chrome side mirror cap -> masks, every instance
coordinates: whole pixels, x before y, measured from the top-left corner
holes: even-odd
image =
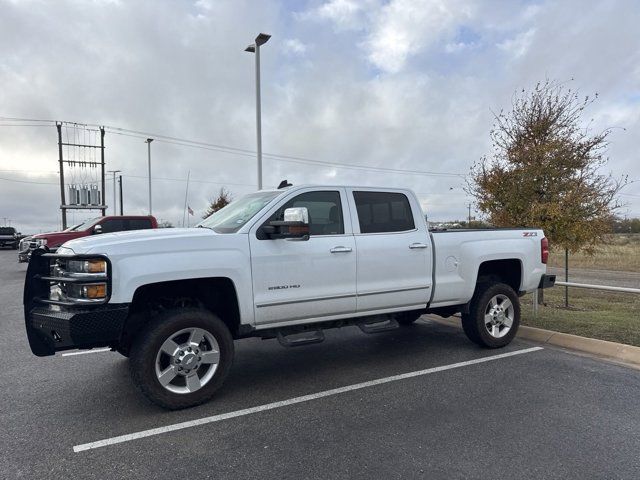
[[[102,233],[102,226],[100,225],[95,225],[93,228],[93,232],[94,234],[98,234]]]
[[[308,226],[309,222],[308,209],[305,207],[296,207],[294,208],[289,208],[285,209],[284,214],[284,223],[301,223]]]
[[[310,232],[309,225],[309,217],[307,207],[286,208],[283,215],[283,221],[272,221],[267,225],[263,226],[261,229],[266,236],[271,239],[308,240]]]

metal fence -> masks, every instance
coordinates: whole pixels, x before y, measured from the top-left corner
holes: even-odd
[[[572,287],[604,291],[609,291],[625,293],[640,294],[640,289],[636,288],[589,284],[585,284],[570,282],[555,281],[555,286],[568,287]],[[539,299],[539,289],[533,292],[533,313],[535,317],[538,313],[538,308],[540,304]]]

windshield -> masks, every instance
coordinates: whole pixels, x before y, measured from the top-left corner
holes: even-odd
[[[75,231],[83,224],[77,224],[75,225],[70,227],[65,230],[63,230],[64,232]],[[94,218],[93,220],[95,220]]]
[[[12,227],[0,227],[0,234],[3,235],[12,235],[16,232],[14,228]]]
[[[198,224],[199,227],[204,227],[212,229],[217,233],[235,233],[273,199],[283,192],[268,191],[270,192],[259,192],[247,195],[229,204],[216,212]]]
[[[74,231],[83,231],[87,229],[94,224],[99,221],[102,217],[95,217],[95,218],[87,220],[84,222],[78,225],[73,228]]]

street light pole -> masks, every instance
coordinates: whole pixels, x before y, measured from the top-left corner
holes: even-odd
[[[262,147],[261,124],[261,99],[260,76],[260,46],[266,43],[271,37],[271,35],[260,33],[256,38],[254,44],[247,46],[245,50],[246,52],[255,53],[255,76],[256,98],[256,125],[257,147],[257,168],[258,190],[262,190]]]
[[[112,173],[113,175],[113,214],[117,216],[116,191],[116,173],[122,172],[119,170],[111,170],[106,173]]]
[[[119,175],[118,177],[119,189],[120,209],[120,216],[123,216],[123,192],[122,179],[122,175]]]
[[[148,146],[148,195],[149,211],[149,215],[152,215],[152,197],[151,174],[151,152],[150,147],[153,140],[152,138],[147,138],[145,142]]]

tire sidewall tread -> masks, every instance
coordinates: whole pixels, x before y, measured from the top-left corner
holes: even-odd
[[[160,406],[172,410],[186,408],[201,404],[209,400],[221,386],[229,372],[233,361],[234,351],[233,339],[227,326],[215,315],[208,310],[195,308],[187,308],[176,310],[169,310],[160,314],[143,327],[132,342],[129,359],[131,376],[134,384],[148,400]],[[158,351],[163,342],[171,335],[180,330],[192,327],[197,327],[205,329],[214,335],[220,349],[220,361],[213,377],[205,386],[195,392],[187,394],[181,394],[170,392],[160,385],[155,374],[155,362]]]
[[[513,288],[506,284],[502,283],[484,283],[478,285],[469,306],[469,313],[462,314],[462,324],[464,332],[471,341],[481,346],[488,348],[500,348],[509,344],[515,336],[519,327],[521,314],[521,309],[519,299]],[[490,335],[485,326],[484,322],[484,318],[487,305],[490,299],[499,294],[506,295],[513,304],[514,312],[514,320],[510,331],[504,336],[500,338],[496,338]]]

